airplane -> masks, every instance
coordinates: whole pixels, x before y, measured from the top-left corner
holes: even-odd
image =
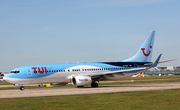
[[[83,87],[86,85],[91,85],[91,87],[98,87],[98,85],[99,81],[113,79],[119,79],[129,77],[133,75],[138,73],[143,72],[151,68],[154,68],[159,69],[156,67],[158,63],[162,63],[167,62],[173,60],[170,60],[159,62],[160,58],[162,54],[160,54],[154,63],[152,62],[151,61],[153,49],[155,36],[155,31],[150,31],[147,37],[137,52],[134,56],[128,59],[124,60],[120,62],[106,62],[84,63],[68,63],[68,62],[64,64],[46,64],[32,65],[19,67],[14,69],[9,73],[3,77],[3,80],[15,84],[16,86],[20,86],[20,90],[24,90],[25,89],[23,85],[30,84],[47,84],[47,83],[51,84],[55,83],[61,85],[65,85],[69,83],[71,83],[76,86],[79,87]]]

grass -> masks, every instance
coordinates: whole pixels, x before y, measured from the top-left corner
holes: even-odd
[[[57,110],[55,109],[62,110],[80,110],[85,109],[90,110],[94,109],[101,110],[103,109],[108,110],[120,110],[118,109],[125,110],[137,110],[141,109],[152,110],[170,110],[168,109],[175,110],[179,110],[180,108],[179,103],[180,105],[180,89],[175,89],[171,90],[161,90],[145,91],[129,92],[125,92],[97,94],[76,95],[53,96],[39,97],[18,98],[8,98],[0,99],[0,108],[3,110],[14,110],[18,109],[29,110],[45,110],[43,109],[50,110]]]
[[[122,79],[115,80],[117,81],[130,80],[144,80],[157,79],[169,79],[180,78],[180,75],[176,75],[172,76],[158,76],[144,77],[130,77]]]
[[[7,90],[20,89],[20,86],[16,86],[12,87],[0,87],[0,90]],[[42,87],[44,86],[38,87],[38,85],[36,86],[24,86],[26,90],[27,89],[35,89],[48,88],[46,87]],[[69,84],[65,86],[53,86],[52,88],[65,87],[72,87],[74,86]]]
[[[0,85],[14,85],[12,83],[6,82],[0,82]]]
[[[119,82],[105,83],[99,83],[100,87],[102,85],[116,85],[129,84],[139,84],[152,83],[159,83],[172,82],[180,82],[180,79],[174,79],[170,80],[151,80],[147,81],[149,80],[145,81],[141,81],[127,82]]]

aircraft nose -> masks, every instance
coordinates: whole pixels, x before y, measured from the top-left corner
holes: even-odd
[[[10,82],[12,81],[13,77],[13,75],[6,75],[3,77],[3,81]]]
[[[7,81],[8,83],[7,79],[8,78],[4,76],[3,79],[3,81]]]
[[[3,77],[2,79],[4,79],[1,81],[7,81],[5,79],[7,78]]]

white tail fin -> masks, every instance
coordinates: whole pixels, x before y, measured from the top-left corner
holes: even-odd
[[[137,53],[132,57],[123,61],[124,62],[151,62],[152,55],[153,49],[154,40],[155,36],[155,31],[150,31],[150,32],[144,42],[141,46]]]

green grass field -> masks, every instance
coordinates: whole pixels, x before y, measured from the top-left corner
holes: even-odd
[[[90,110],[94,109],[103,110],[101,109],[110,110],[120,110],[118,109],[125,110],[144,110],[142,109],[151,110],[170,110],[168,109],[175,110],[179,110],[180,108],[180,89],[174,89],[172,90],[163,90],[145,91],[125,92],[111,93],[95,94],[75,95],[53,96],[38,97],[20,98],[4,98],[0,99],[0,109],[5,110],[14,110],[18,109],[29,110],[35,109],[36,110],[45,110],[43,109],[50,110],[54,109],[63,110],[67,110],[86,109]],[[99,83],[100,87],[102,85],[110,85],[131,84],[153,83],[174,82],[180,82],[180,76],[160,76],[162,77],[157,76],[159,77],[155,77],[133,78],[126,78],[121,80],[117,80],[120,81],[127,80],[127,82],[123,82]],[[3,89],[19,89],[19,87],[2,87],[0,90]],[[25,86],[26,89],[39,88],[36,86]],[[0,83],[2,85],[6,85],[11,84],[6,82]],[[69,84],[65,86],[60,86],[63,87],[71,87],[73,86]],[[153,80],[155,79],[161,79],[159,80]],[[135,80],[132,83],[131,80]]]
[[[0,82],[0,85],[12,85],[12,83],[6,82]]]
[[[172,76],[158,76],[144,77],[130,77],[122,79],[118,79],[117,81],[128,80],[143,80],[156,79],[169,79],[174,78],[172,79],[176,78],[180,78],[180,75],[176,75]]]
[[[174,89],[172,90],[162,90],[146,91],[128,92],[110,93],[100,94],[96,94],[76,95],[53,96],[39,97],[19,98],[8,98],[0,99],[0,106],[1,110],[15,110],[19,109],[26,110],[45,110],[43,109],[50,110],[56,110],[54,109],[61,110],[83,110],[85,109],[90,110],[94,109],[101,110],[141,110],[179,110],[180,108],[180,89]]]

